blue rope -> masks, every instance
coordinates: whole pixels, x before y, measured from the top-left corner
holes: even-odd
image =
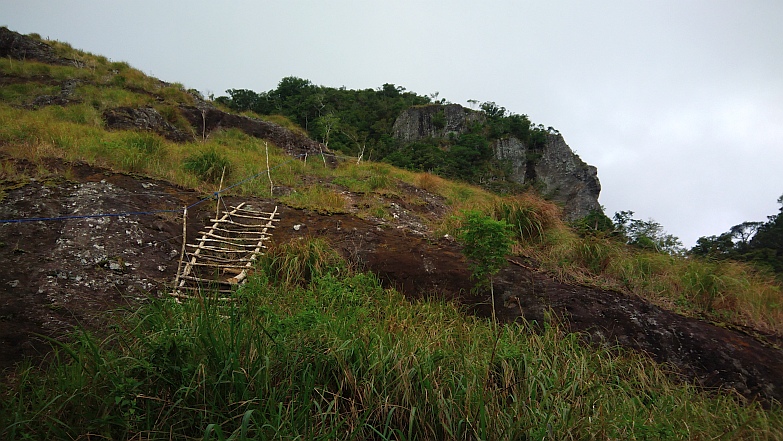
[[[105,214],[83,215],[75,215],[67,216],[32,218],[12,219],[0,220],[0,224],[9,223],[18,223],[44,221],[57,221],[75,219],[97,218],[106,217],[120,217],[125,216],[150,215],[160,213],[166,213],[179,212],[182,210],[153,210],[155,211],[141,212],[134,212],[112,213]]]

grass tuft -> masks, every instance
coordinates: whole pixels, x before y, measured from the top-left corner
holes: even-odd
[[[223,176],[230,177],[232,169],[232,165],[228,158],[214,149],[209,149],[200,153],[187,157],[184,162],[183,166],[185,170],[194,174],[204,181],[215,183],[219,182]]]

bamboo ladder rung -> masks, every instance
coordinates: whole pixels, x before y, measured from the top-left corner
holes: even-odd
[[[271,233],[267,233],[264,231],[241,230],[238,229],[232,230],[216,227],[211,229],[211,231],[217,231],[235,234],[262,234],[271,235]],[[208,232],[202,232],[197,233],[202,235]],[[274,228],[274,226],[270,226],[269,228]]]
[[[219,235],[209,232],[205,232],[201,234],[207,236],[214,238],[224,240],[245,240],[252,241],[265,240],[272,236],[270,235],[263,235],[259,237],[228,237]]]
[[[234,225],[242,227],[244,227],[259,226],[256,224],[248,224],[237,222],[227,219],[211,219],[208,221],[218,224],[225,224]],[[274,228],[273,224],[268,226],[264,226],[267,228]],[[259,218],[255,218],[253,219],[257,219]],[[264,219],[262,220],[266,220],[268,219]]]
[[[246,265],[227,265],[215,264],[207,263],[197,262],[193,264],[191,264],[195,266],[208,267],[216,269],[224,270],[225,269],[246,269]]]
[[[186,276],[181,276],[181,279],[194,281],[196,282],[200,282],[208,284],[234,285],[237,284],[227,280],[211,279],[207,279],[188,275]]]
[[[245,248],[254,248],[257,246],[254,244],[244,244],[233,242],[227,241],[220,239],[202,238],[202,243],[210,242],[211,243],[217,243],[229,245],[234,247]],[[199,248],[199,245],[191,245],[191,247]],[[234,251],[235,250],[227,249],[230,251]],[[261,240],[269,240],[265,238]]]

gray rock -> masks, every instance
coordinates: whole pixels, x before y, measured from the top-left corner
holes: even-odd
[[[134,108],[128,107],[119,107],[112,109],[108,109],[102,114],[108,129],[122,130],[137,129],[155,132],[174,142],[185,142],[193,139],[192,135],[184,132],[168,122],[155,108],[149,107]]]
[[[413,107],[404,112],[398,117],[393,126],[394,137],[406,142],[410,142],[425,138],[445,138],[452,134],[458,135],[467,132],[471,125],[476,122],[482,123],[486,120],[483,113],[471,110],[457,104],[450,104],[444,105],[434,104],[432,105]]]
[[[509,163],[511,167],[511,180],[523,184],[532,184],[541,191],[542,195],[562,205],[565,220],[573,220],[582,218],[594,210],[602,211],[598,199],[601,188],[596,168],[587,164],[573,152],[559,133],[548,133],[545,146],[534,151],[517,138],[509,137],[498,140],[494,143],[493,148],[496,158]],[[427,138],[446,138],[453,134],[457,135],[467,132],[473,124],[485,122],[485,113],[468,109],[458,104],[440,105],[414,106],[403,112],[394,123],[393,129],[394,137],[404,142],[411,142]]]
[[[78,67],[84,67],[84,63],[80,61],[61,57],[57,55],[56,51],[49,45],[35,39],[10,30],[6,27],[0,27],[0,57],[21,60],[33,60],[49,64],[62,65],[66,65]]]
[[[516,182],[533,184],[538,186],[544,196],[562,204],[564,211],[564,216],[568,221],[584,217],[594,210],[602,211],[598,199],[601,188],[596,168],[587,164],[577,155],[571,149],[560,134],[547,134],[547,141],[543,150],[532,151],[519,139],[512,137],[497,140],[493,146],[496,158],[510,162],[511,168],[511,178]]]

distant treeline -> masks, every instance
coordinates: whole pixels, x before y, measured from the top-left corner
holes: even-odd
[[[773,271],[779,275],[783,276],[783,195],[777,200],[781,206],[778,214],[769,216],[767,222],[744,222],[733,227],[728,231],[720,235],[703,237],[699,238],[696,245],[691,250],[692,254],[720,260],[725,259],[731,259],[751,262],[759,266]]]

